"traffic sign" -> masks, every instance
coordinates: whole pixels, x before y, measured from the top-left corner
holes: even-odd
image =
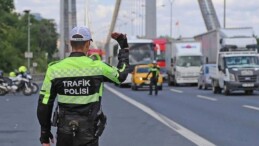
[[[25,58],[33,58],[33,53],[31,52],[25,52]]]

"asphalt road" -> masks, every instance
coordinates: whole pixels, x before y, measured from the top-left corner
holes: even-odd
[[[108,117],[108,121],[107,126],[100,140],[100,146],[191,146],[195,145],[206,146],[214,145],[225,146],[259,146],[259,141],[258,137],[259,133],[259,93],[257,92],[248,96],[242,93],[237,93],[230,96],[226,96],[218,94],[214,94],[209,90],[198,90],[197,87],[170,87],[164,86],[163,90],[159,92],[158,96],[149,96],[147,90],[133,91],[129,88],[122,88],[116,87],[112,84],[106,84],[103,100],[103,109]],[[38,95],[28,96],[18,95],[8,95],[0,97],[0,146],[17,146],[21,145],[32,146],[40,145],[38,140],[39,134],[39,127],[36,115],[36,110]],[[52,132],[55,133],[55,128]]]

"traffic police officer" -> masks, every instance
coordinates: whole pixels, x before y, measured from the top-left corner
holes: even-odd
[[[53,144],[54,142],[53,136],[51,133],[51,118],[54,101],[57,95],[57,98],[59,110],[57,127],[57,146],[98,146],[98,138],[102,132],[99,128],[99,122],[103,117],[101,114],[101,100],[103,88],[103,78],[107,78],[116,83],[120,83],[124,81],[128,75],[129,55],[128,45],[126,35],[118,33],[112,33],[111,37],[117,41],[122,49],[120,49],[118,57],[119,62],[116,68],[98,60],[93,60],[86,55],[92,40],[90,32],[85,26],[73,28],[70,35],[70,39],[72,48],[72,52],[70,56],[60,61],[49,64],[42,87],[39,98],[37,112],[38,119],[41,127],[41,133],[40,140],[43,146],[50,146],[50,139]]]
[[[152,74],[151,78],[150,79],[149,91],[149,95],[152,95],[153,89],[153,84],[155,87],[155,95],[159,94],[158,93],[158,89],[157,85],[159,74],[159,69],[160,71],[159,65],[158,67],[155,61],[154,61],[151,68],[150,67],[149,72],[147,76],[146,77],[147,79],[149,75]]]

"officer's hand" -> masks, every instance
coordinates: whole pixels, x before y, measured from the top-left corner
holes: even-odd
[[[121,33],[115,32],[114,31],[111,35],[112,38],[116,40],[119,39],[126,39],[126,33],[125,35]]]
[[[43,143],[42,146],[51,146],[51,144],[50,143],[46,144],[47,143]],[[54,145],[54,139],[53,139],[51,141]]]
[[[126,34],[119,33],[117,32],[113,32],[111,35],[111,37],[117,41],[122,49],[127,48],[128,48],[128,44]]]
[[[49,143],[51,139],[51,143],[55,144],[54,143],[54,139],[52,133],[49,131],[41,131],[41,134],[40,141],[42,144],[42,146],[50,146],[50,143]]]
[[[51,144],[49,143],[43,143],[42,146],[51,146]],[[51,142],[53,145],[54,143],[54,139],[52,137]]]

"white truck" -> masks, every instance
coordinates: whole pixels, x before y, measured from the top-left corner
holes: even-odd
[[[233,28],[231,29],[217,29],[194,37],[196,40],[201,42],[202,46],[202,51],[205,59],[207,63],[215,63],[216,67],[210,69],[210,75],[213,93],[220,93],[223,91],[225,95],[229,95],[233,91],[239,90],[243,90],[247,94],[252,94],[254,90],[258,89],[259,85],[259,61],[258,48],[256,39],[253,34],[253,28]]]
[[[202,57],[201,46],[200,42],[199,42],[192,40],[173,40],[172,44],[171,42],[171,47],[167,47],[166,52],[166,67],[168,78],[168,84],[169,86],[173,85],[177,86],[179,84],[197,84],[198,80],[198,76],[201,68],[202,62]]]

